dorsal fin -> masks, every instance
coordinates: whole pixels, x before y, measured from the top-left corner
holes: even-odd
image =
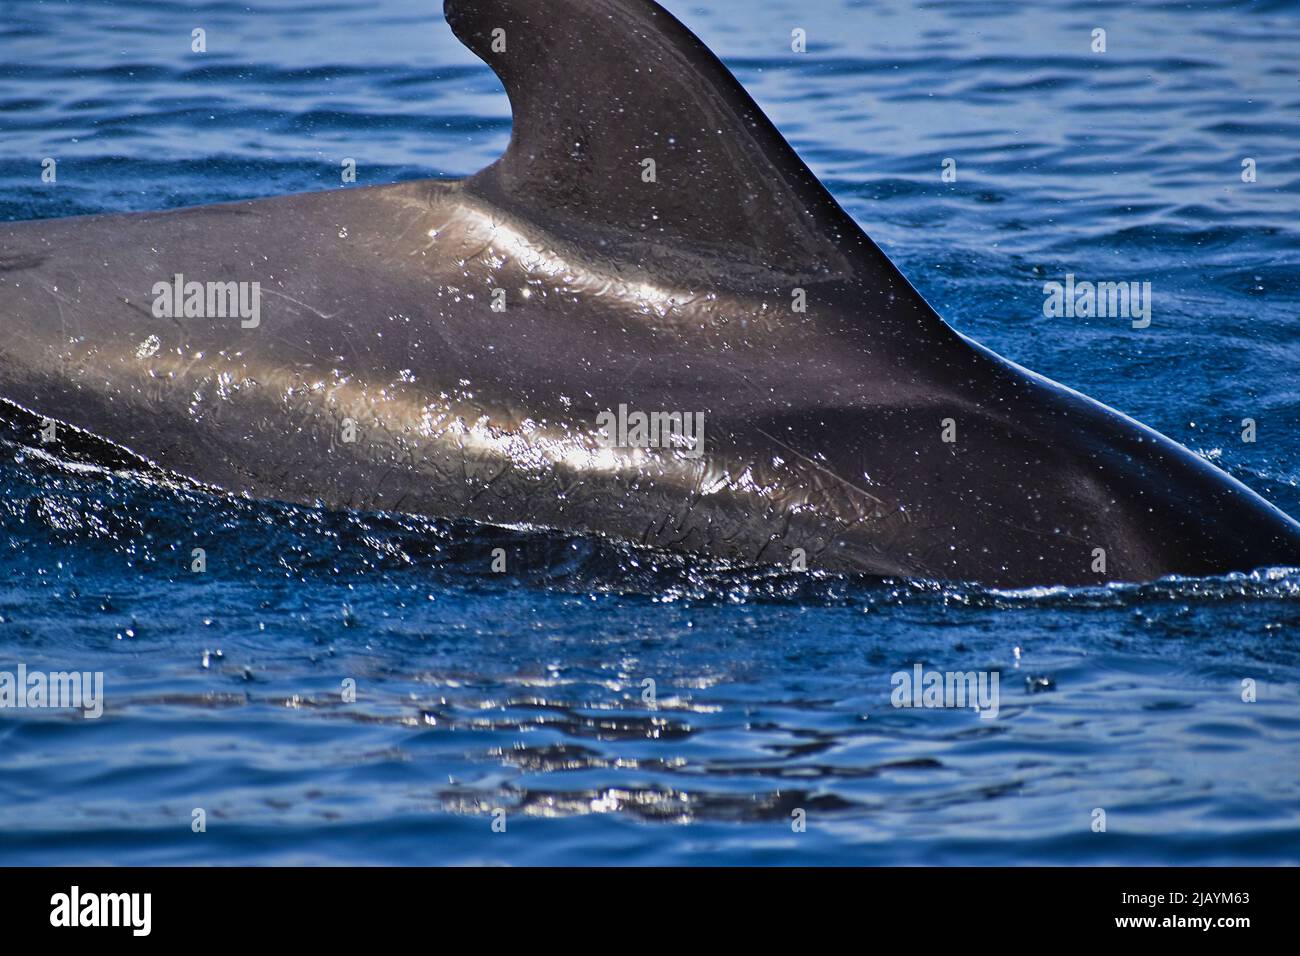
[[[527,218],[565,239],[587,245],[597,240],[605,253],[632,252],[643,264],[667,266],[666,250],[687,247],[745,269],[806,278],[844,278],[853,274],[863,255],[882,265],[886,259],[835,201],[720,61],[684,26],[652,0],[445,0],[446,18],[457,37],[492,67],[506,88],[513,110],[512,140],[502,158],[466,181],[464,188],[511,213]],[[645,182],[643,160],[653,159],[656,182]]]

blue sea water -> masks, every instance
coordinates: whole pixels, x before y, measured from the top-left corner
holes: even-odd
[[[125,472],[48,458],[15,429],[0,434],[0,669],[104,671],[107,705],[99,721],[64,712],[0,711],[0,863],[763,864],[1300,863],[1300,572],[1278,571],[1143,585],[1011,592],[725,565],[577,536],[221,498]],[[667,5],[722,57],[830,189],[951,323],[1004,355],[1132,414],[1215,461],[1294,515],[1300,511],[1300,11],[1293,2],[1070,2],[1066,0],[670,0]],[[361,184],[472,173],[499,155],[509,137],[510,109],[496,77],[451,37],[436,0],[119,1],[0,0],[0,220],[151,209],[339,187],[339,162],[355,157]],[[1153,324],[1143,331],[1120,319],[1044,317],[1043,283],[1065,277],[1152,282]],[[997,671],[1000,713],[891,707],[891,675],[919,664],[941,671]],[[481,557],[498,544],[519,555],[508,574],[491,574]],[[207,575],[188,573],[189,548],[200,539],[215,556]],[[41,183],[43,158],[57,159],[57,184]],[[190,52],[192,29],[206,29],[207,53]],[[792,29],[807,30],[808,52],[790,51]],[[1242,418],[1257,421],[1258,441],[1242,442]],[[1244,158],[1255,159],[1257,182],[1242,182]],[[1106,52],[1092,51],[1094,28],[1106,29]],[[194,809],[206,811],[207,832],[192,832]],[[957,182],[940,179],[946,158],[956,160]]]

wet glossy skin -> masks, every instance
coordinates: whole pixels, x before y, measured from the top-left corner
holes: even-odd
[[[1009,584],[1074,583],[1300,563],[1300,526],[1206,462],[1101,405],[1008,364],[951,331],[827,195],[725,71],[674,21],[642,0],[496,0],[448,6],[451,25],[502,74],[517,114],[514,140],[504,160],[463,183],[421,182],[143,215],[86,218],[0,227],[0,397],[110,439],[171,470],[234,492],[295,501],[577,529],[748,561],[788,562],[795,547],[806,550],[809,566]],[[261,282],[261,325],[242,329],[238,319],[154,318],[151,288],[179,272],[189,280]],[[601,447],[596,437],[598,413],[619,407],[704,414],[704,455]],[[565,61],[581,48],[585,72],[605,69],[600,101],[564,87]],[[508,64],[479,41],[502,22],[516,46]],[[577,8],[610,21],[599,46],[573,24]],[[657,184],[645,183],[637,157],[664,141]],[[643,90],[648,63],[669,79]],[[793,289],[805,290],[807,312],[791,310]],[[942,441],[944,419],[954,420],[957,441]],[[343,441],[345,419],[357,422],[357,441]],[[1094,572],[1096,548],[1106,550],[1106,572]],[[505,290],[505,310],[491,309],[494,289]]]

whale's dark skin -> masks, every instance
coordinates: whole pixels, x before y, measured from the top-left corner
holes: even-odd
[[[281,500],[573,529],[749,562],[786,562],[802,547],[810,567],[1008,585],[1095,583],[1300,565],[1300,524],[1188,450],[1110,409],[1000,358],[949,328],[824,189],[729,73],[682,25],[649,0],[446,0],[451,29],[501,76],[515,112],[511,145],[500,161],[463,182],[425,181],[153,213],[0,225],[0,399],[109,440],[171,471],[232,492]],[[636,410],[704,413],[704,455],[602,448],[597,439],[597,414],[624,404]],[[189,280],[261,282],[261,325],[243,329],[238,319],[154,318],[152,287],[180,272]],[[344,419],[358,422],[357,441],[342,441]],[[654,159],[658,182],[643,181],[645,158]],[[506,290],[505,312],[490,308],[496,288]],[[807,312],[792,310],[794,290],[804,289]],[[943,442],[943,420],[955,421],[956,442]],[[505,30],[505,51],[493,52],[495,29]]]

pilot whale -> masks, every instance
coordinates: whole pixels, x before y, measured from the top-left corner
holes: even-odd
[[[32,442],[87,434],[165,470],[230,493],[309,504],[567,529],[732,560],[1006,586],[1101,583],[1300,565],[1300,525],[1212,464],[1122,414],[997,356],[949,327],[828,193],[717,57],[652,0],[446,0],[444,11],[453,33],[500,76],[514,112],[510,144],[501,159],[466,180],[406,182],[154,213],[84,217],[0,225],[0,398],[43,430]]]

